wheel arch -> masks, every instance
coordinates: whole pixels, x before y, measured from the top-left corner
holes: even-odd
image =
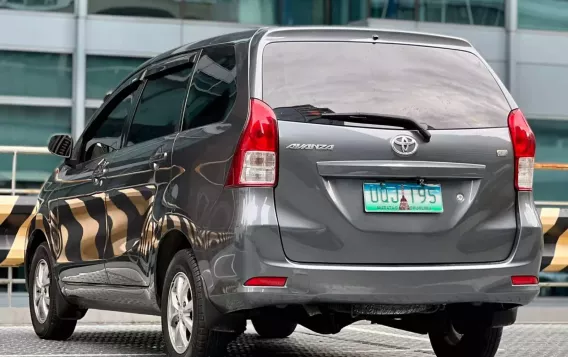
[[[161,299],[166,272],[173,257],[176,253],[183,249],[196,249],[203,250],[209,247],[196,233],[197,229],[190,220],[180,215],[167,215],[163,227],[170,227],[164,230],[159,240],[157,250],[154,255],[156,260],[153,279],[155,296],[158,307],[162,308]],[[244,331],[246,323],[246,318],[241,314],[237,313],[229,315],[225,315],[206,297],[204,304],[204,308],[206,319],[206,324],[208,328],[225,332],[232,331],[239,334]],[[207,295],[207,289],[203,290]]]
[[[156,255],[156,266],[154,274],[154,279],[156,299],[158,306],[161,306],[161,295],[164,281],[169,264],[174,255],[179,251],[187,248],[192,249],[192,246],[188,237],[180,230],[175,228],[169,230],[160,238]]]
[[[28,235],[28,239],[25,250],[24,257],[24,265],[25,285],[27,290],[29,291],[29,277],[30,265],[36,250],[43,242],[48,242],[46,233],[42,229],[36,228]]]

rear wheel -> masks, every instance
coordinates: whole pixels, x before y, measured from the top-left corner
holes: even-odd
[[[29,276],[29,304],[32,323],[36,334],[42,339],[53,340],[66,340],[72,335],[77,324],[77,320],[62,320],[57,315],[55,299],[57,293],[56,280],[53,274],[52,263],[47,243],[42,243],[36,250],[30,267]]]
[[[211,330],[206,327],[206,318],[204,310],[205,294],[197,261],[190,249],[185,249],[176,253],[169,265],[164,282],[161,301],[162,319],[162,329],[168,356],[203,357],[225,356],[228,343],[237,336],[231,333],[225,333]]]
[[[252,323],[255,329],[260,336],[266,338],[285,338],[290,336],[295,330],[297,326],[296,322],[284,319],[277,318],[273,318],[269,315],[267,316],[259,316],[252,318]]]
[[[429,335],[432,347],[437,357],[453,357],[457,356],[464,357],[493,357],[496,355],[501,339],[503,328],[478,328],[469,330],[463,334],[458,333],[451,325],[446,331],[441,330],[431,331]]]

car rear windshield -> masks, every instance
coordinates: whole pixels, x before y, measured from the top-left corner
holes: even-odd
[[[411,45],[340,42],[276,42],[266,45],[263,54],[263,100],[274,108],[280,120],[297,120],[297,115],[284,115],[294,109],[294,113],[301,113],[305,122],[313,120],[309,116],[319,111],[333,113],[368,113],[409,117],[434,129],[453,129],[499,127],[506,127],[510,107],[503,93],[487,67],[477,56],[466,51]]]

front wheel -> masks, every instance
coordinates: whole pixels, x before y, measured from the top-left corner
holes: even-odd
[[[59,318],[57,314],[55,298],[57,293],[56,280],[53,274],[53,266],[47,243],[42,243],[36,250],[30,266],[29,279],[29,304],[32,323],[36,334],[42,339],[53,340],[66,340],[72,335],[75,329],[77,322],[76,320],[64,320]]]
[[[227,333],[211,330],[206,327],[204,304],[206,298],[198,265],[195,257],[190,249],[185,249],[178,252],[173,258],[167,270],[161,298],[162,326],[166,348],[169,356],[184,357],[213,357],[226,355],[226,346],[236,336],[231,333]]]
[[[464,357],[494,357],[498,350],[502,335],[503,328],[478,328],[469,330],[463,334],[458,333],[451,325],[446,331],[438,330],[429,332],[429,336],[432,347],[437,357],[453,357],[457,356]]]

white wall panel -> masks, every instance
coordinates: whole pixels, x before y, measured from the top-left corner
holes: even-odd
[[[88,54],[120,56],[153,56],[178,46],[215,36],[255,28],[254,26],[220,22],[194,21],[186,21],[171,19],[147,19],[127,17],[94,15],[87,18],[87,36],[86,45]]]
[[[75,41],[74,39],[75,23],[73,15],[56,13],[47,13],[7,10],[0,10],[0,49],[5,50],[33,51],[66,53],[72,53]]]
[[[95,54],[99,55],[143,57],[156,55],[181,45],[181,20],[136,18],[128,17],[94,15],[87,17],[86,30],[86,50],[87,54]]]
[[[217,22],[193,21],[183,21],[182,43],[185,44],[190,43],[211,37],[225,34],[257,28],[257,27],[249,25],[233,23]]]
[[[559,65],[568,65],[568,33],[564,32],[554,32],[534,31],[520,30],[517,32],[518,46],[518,62],[526,63],[554,64]]]
[[[538,119],[568,119],[568,107],[566,106],[567,94],[566,85],[568,82],[568,63],[562,66],[554,65],[547,65],[524,63],[519,63],[517,66],[517,95],[516,99],[520,107],[523,111],[526,117]]]

